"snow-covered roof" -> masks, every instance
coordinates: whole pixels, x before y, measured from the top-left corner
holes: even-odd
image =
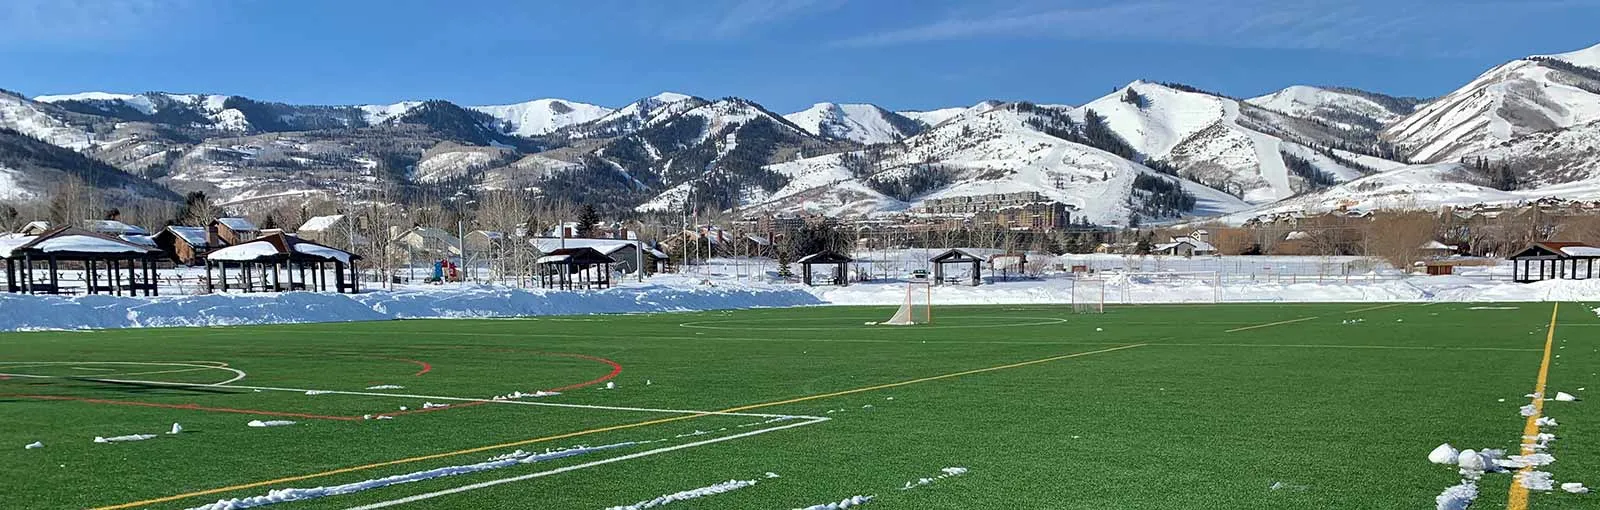
[[[220,249],[207,255],[208,260],[241,262],[252,261],[273,257],[282,254],[278,247],[267,240],[262,239]]]
[[[9,258],[15,249],[33,240],[33,236],[25,236],[21,237],[16,237],[0,238],[0,258]]]
[[[1303,231],[1293,231],[1286,235],[1285,240],[1301,240],[1308,239],[1312,236],[1308,233]]]
[[[119,238],[127,242],[151,248],[157,247],[157,245],[152,237],[148,235],[128,234],[119,236]]]
[[[1567,255],[1578,257],[1600,257],[1600,248],[1588,246],[1569,246],[1561,248],[1561,251]]]
[[[180,226],[169,226],[164,229],[171,232],[177,237],[182,239],[191,246],[204,248],[208,246],[208,233],[206,229],[202,227]]]
[[[298,231],[303,232],[322,232],[332,227],[344,218],[344,215],[329,215],[325,216],[317,216],[309,219],[299,227]]]
[[[549,253],[562,248],[591,248],[609,256],[627,247],[637,245],[638,241],[610,239],[568,238],[567,239],[542,237],[528,240],[540,253]]]
[[[1435,240],[1423,244],[1418,248],[1425,250],[1454,250],[1454,247],[1445,244]]]
[[[766,246],[771,244],[769,240],[766,237],[754,234],[746,234],[746,238],[752,241],[761,246]]]
[[[1173,246],[1179,243],[1186,243],[1192,245],[1196,251],[1216,251],[1215,247],[1209,243],[1189,236],[1178,236],[1171,238],[1170,243],[1164,243],[1168,247]]]
[[[105,238],[99,236],[79,234],[68,234],[44,238],[40,238],[27,245],[26,248],[44,253],[90,253],[113,254],[135,254],[148,253],[151,249],[123,241]]]
[[[227,218],[218,218],[216,221],[236,232],[253,232],[259,230],[254,224],[245,218],[233,217]]]
[[[495,231],[478,230],[468,234],[469,236],[475,234],[480,235],[488,239],[495,240],[503,239],[507,236],[504,233]]]
[[[350,263],[351,255],[350,253],[328,247],[307,242],[298,242],[293,245],[294,250],[300,253],[328,259],[337,260],[346,264]]]
[[[117,235],[129,234],[148,235],[148,232],[142,228],[124,223],[116,220],[84,220],[85,229],[94,232]]]

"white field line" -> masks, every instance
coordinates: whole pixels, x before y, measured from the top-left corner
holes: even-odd
[[[229,385],[228,388],[301,393],[312,392],[323,394],[386,397],[424,400],[440,400],[460,402],[476,402],[584,409],[657,413],[664,414],[682,414],[751,417],[764,418],[797,418],[814,419],[819,417],[810,416],[691,410],[595,405],[513,400],[506,400],[428,395],[351,391],[240,385]],[[116,383],[185,387],[213,387],[221,384],[210,384],[93,378],[78,377],[77,380],[83,380]],[[22,374],[0,374],[19,377],[42,378],[53,378],[56,376],[42,376]]]
[[[689,443],[665,447],[539,472],[487,481],[375,503],[350,508],[347,510],[369,510],[416,502],[500,485],[534,479],[567,472],[664,453],[702,446],[792,428],[821,423],[830,420],[824,417],[807,417],[805,421]]]
[[[1313,348],[1336,349],[1371,349],[1394,350],[1447,350],[1472,351],[1536,352],[1542,352],[1542,349],[1522,348],[1476,347],[1424,346],[1366,345],[1312,344],[1260,344],[1238,343],[1173,343],[1151,342],[1149,346],[1200,347],[1250,347],[1273,348]]]
[[[217,383],[182,383],[188,386],[221,386],[244,379],[247,375],[244,371],[224,366],[219,366],[172,362],[122,362],[104,361],[84,362],[80,361],[74,362],[51,361],[47,362],[22,362],[5,362],[9,368],[21,368],[31,366],[56,365],[120,365],[174,367],[185,367],[197,369],[208,369],[229,371],[235,375],[231,378]],[[109,382],[148,384],[155,383],[151,381],[135,381],[67,376],[50,376],[30,374],[8,373],[0,373],[5,376],[42,379],[63,378]]]

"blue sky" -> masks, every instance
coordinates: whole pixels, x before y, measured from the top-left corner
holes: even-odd
[[[1358,0],[1093,0],[642,0],[439,0],[6,0],[0,3],[0,87],[33,95],[91,90],[229,93],[292,103],[349,104],[440,98],[464,104],[494,104],[554,96],[612,106],[668,89],[711,98],[737,94],[784,113],[819,101],[870,102],[894,109],[927,109],[995,99],[1081,104],[1135,79],[1177,81],[1238,96],[1252,96],[1295,84],[1347,85],[1398,95],[1432,96],[1450,91],[1493,65],[1528,54],[1565,52],[1600,43],[1600,0],[1472,0],[1459,1]]]

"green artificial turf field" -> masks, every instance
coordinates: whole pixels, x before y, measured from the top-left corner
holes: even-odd
[[[1070,306],[941,307],[933,325],[867,326],[892,314],[885,308],[814,308],[671,314],[3,334],[0,346],[0,508],[185,508],[282,489],[340,485],[472,464],[471,472],[276,504],[268,508],[608,508],[726,482],[723,493],[663,504],[661,508],[790,509],[872,495],[865,508],[1432,509],[1436,494],[1461,480],[1452,467],[1430,464],[1425,457],[1438,444],[1517,451],[1527,420],[1517,412],[1535,389],[1549,336],[1548,393],[1600,389],[1600,320],[1587,304],[1562,303],[1552,338],[1552,304],[1115,306],[1098,315],[1073,315]],[[1600,485],[1600,407],[1583,400],[1543,403],[1543,414],[1559,420],[1549,470],[1556,480]],[[1594,508],[1598,497],[1556,491],[1531,494],[1530,508]],[[1513,475],[1488,474],[1475,508],[1506,508]],[[537,454],[580,446],[602,448],[537,457],[538,462],[483,463],[517,450]],[[143,441],[95,443],[92,438],[155,433]],[[482,402],[498,395],[559,391],[559,395]],[[293,420],[293,426],[249,427],[251,420]],[[970,470],[940,477],[951,466]]]

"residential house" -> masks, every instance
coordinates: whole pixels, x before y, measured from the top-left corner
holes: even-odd
[[[229,246],[236,245],[253,240],[260,235],[260,230],[251,222],[244,218],[234,217],[219,218],[211,222],[207,227],[211,245],[222,246]]]
[[[391,242],[397,252],[408,254],[411,261],[444,259],[462,256],[462,241],[443,229],[418,225],[409,228],[391,227]]]
[[[1170,238],[1168,242],[1155,245],[1152,249],[1152,254],[1182,256],[1186,257],[1216,255],[1216,249],[1213,245],[1194,236],[1175,236]]]
[[[187,226],[173,226],[167,227],[153,237],[154,244],[165,253],[176,264],[192,266],[204,265],[205,257],[212,249],[223,247],[211,243],[207,228]]]

